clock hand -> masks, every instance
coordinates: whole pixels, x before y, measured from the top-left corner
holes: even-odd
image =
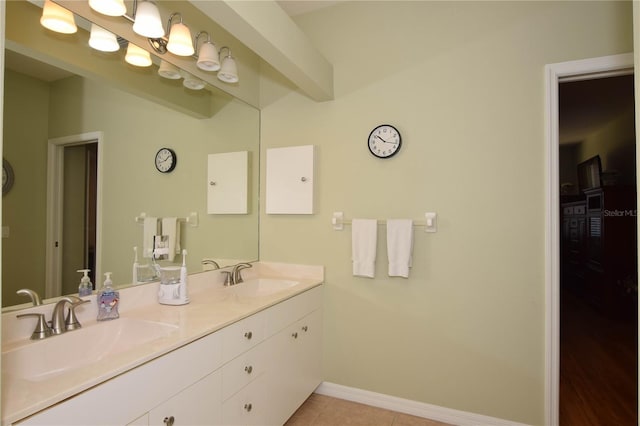
[[[378,135],[376,135],[374,136],[386,143],[390,143],[388,142],[382,138]]]

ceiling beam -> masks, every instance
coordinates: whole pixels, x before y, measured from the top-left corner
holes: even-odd
[[[202,1],[192,0],[192,4],[243,43],[297,86],[304,94],[317,101],[333,100],[333,67],[312,44],[308,38],[275,1],[226,1]]]

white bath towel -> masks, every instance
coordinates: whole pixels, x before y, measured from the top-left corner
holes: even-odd
[[[377,243],[377,220],[373,219],[352,219],[352,249],[353,275],[373,278],[375,275],[375,263]]]
[[[143,250],[142,255],[146,258],[151,258],[153,254],[154,244],[154,237],[158,232],[158,217],[145,217],[143,224]]]
[[[162,218],[162,235],[168,237],[167,243],[168,245],[168,260],[172,262],[175,258],[175,254],[179,254],[181,252],[180,241],[180,226],[178,218],[174,217]]]
[[[413,221],[410,219],[387,219],[387,248],[389,265],[388,272],[388,276],[398,276],[408,278],[409,274],[409,269],[412,265],[413,239]]]

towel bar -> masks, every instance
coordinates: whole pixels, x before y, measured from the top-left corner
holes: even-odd
[[[193,227],[197,227],[199,223],[199,217],[197,212],[190,212],[187,216],[182,218],[178,218],[178,222],[183,222]],[[135,222],[140,224],[144,223],[144,219],[148,216],[145,212],[143,212],[134,218]]]
[[[425,220],[421,221],[414,221],[413,224],[414,227],[423,227],[425,228],[424,232],[430,232],[432,233],[437,231],[437,213],[433,212],[425,212]],[[345,225],[351,225],[352,221],[344,219],[344,215],[343,212],[334,212],[332,218],[332,225],[334,230],[343,230]],[[380,219],[376,221],[378,225],[386,225],[386,220],[380,220]]]

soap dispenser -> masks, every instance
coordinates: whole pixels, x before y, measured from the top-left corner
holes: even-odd
[[[119,318],[118,308],[119,302],[119,293],[112,288],[111,272],[106,272],[103,287],[98,293],[97,297],[98,309],[98,313],[97,320],[100,321],[110,320]]]
[[[81,272],[85,275],[81,278],[78,290],[78,296],[82,297],[91,295],[93,290],[93,286],[88,275],[91,269],[82,269],[76,271]]]

